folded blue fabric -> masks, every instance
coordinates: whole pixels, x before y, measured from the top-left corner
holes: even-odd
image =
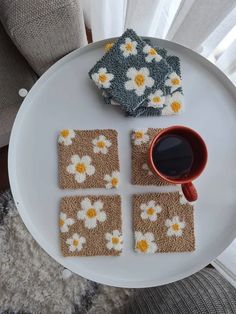
[[[148,116],[171,115],[180,114],[183,110],[184,106],[183,97],[183,92],[181,76],[180,61],[177,56],[167,56],[166,59],[167,63],[171,66],[172,70],[171,74],[167,78],[160,90],[155,93],[150,95],[148,99],[143,102],[142,105],[133,112],[128,114],[135,117],[140,116]]]
[[[142,104],[137,108],[133,111],[126,110],[127,115],[135,117],[142,116],[151,116],[168,115],[179,114],[183,109],[183,92],[181,78],[180,59],[176,56],[167,56],[167,52],[165,48],[153,47],[164,58],[165,58],[172,71],[170,74],[160,87],[160,90],[153,94],[149,95],[148,99],[144,100]],[[104,99],[107,104],[118,104],[113,101],[112,97],[104,92]]]
[[[114,44],[110,50],[103,56],[89,72],[90,78],[95,82],[97,86],[105,92],[107,96],[117,103],[130,114],[138,108],[149,96],[162,87],[166,78],[172,71],[172,69],[161,55],[143,40],[132,30],[128,29]]]

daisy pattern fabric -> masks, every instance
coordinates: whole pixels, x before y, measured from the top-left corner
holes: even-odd
[[[147,162],[148,158],[148,153],[149,145],[151,141],[156,134],[163,129],[149,128],[143,128],[141,129],[135,129],[131,131],[131,163],[132,161],[131,168],[131,180],[132,184],[137,185],[149,185],[158,186],[169,185],[169,183],[160,179],[158,176],[154,175],[150,169]]]
[[[133,218],[134,240],[134,249],[137,253],[144,254],[148,254],[170,252],[190,252],[195,250],[194,221],[194,208],[185,198],[185,202],[182,201],[183,196],[181,192],[173,192],[171,193],[158,193],[138,194],[133,196]]]
[[[132,116],[148,116],[171,115],[177,115],[184,111],[184,100],[182,82],[180,64],[180,59],[176,56],[167,56],[166,59],[167,63],[171,66],[172,70],[171,72],[167,77],[163,85],[157,90],[148,97],[148,99],[143,102],[132,114]],[[158,47],[154,48],[158,50]]]
[[[59,184],[60,188],[65,189],[90,188],[102,188],[111,189],[119,187],[119,166],[118,147],[117,132],[114,130],[77,130],[65,129],[60,131],[58,138]]]
[[[129,113],[133,112],[149,95],[159,89],[167,77],[171,72],[171,68],[163,58],[149,45],[144,41],[132,30],[128,29],[124,33],[114,44],[109,46],[106,53],[89,72],[90,77],[99,88],[115,102],[119,104],[124,109]]]
[[[180,61],[179,57],[175,56],[167,56],[167,50],[156,46],[155,45],[154,50],[158,52],[158,56],[160,56],[165,59],[168,64],[171,68],[171,72],[163,83],[160,88],[155,91],[149,95],[147,99],[135,110],[127,113],[128,115],[136,117],[141,116],[147,116],[170,115],[176,115],[181,113],[184,109],[184,102],[182,82],[181,73]],[[103,94],[104,99],[107,104],[120,105],[112,100],[112,96],[105,92]],[[149,40],[147,46],[150,47],[150,42]]]
[[[63,256],[81,256],[112,255],[117,256],[121,254],[123,245],[121,210],[121,200],[119,195],[107,196],[102,195],[96,196],[86,195],[88,196],[75,196],[65,197],[61,199],[60,206],[59,228],[60,232],[61,249]]]

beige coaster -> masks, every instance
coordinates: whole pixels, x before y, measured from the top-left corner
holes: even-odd
[[[65,129],[60,132],[58,140],[59,172],[59,185],[61,189],[94,188],[105,188],[109,189],[118,187],[119,181],[119,166],[118,149],[117,132],[114,130],[70,130]]]
[[[181,192],[173,192],[171,193],[152,193],[136,195],[133,196],[133,222],[135,238],[135,251],[139,253],[177,252],[189,252],[194,251],[195,247],[194,226],[194,211],[193,206],[189,204]]]
[[[154,129],[154,128],[147,129],[133,130],[131,134],[132,157],[132,176],[131,180],[132,184],[137,185],[154,185],[158,186],[169,185],[169,183],[161,179],[152,173],[148,166],[147,159],[148,161],[148,151],[149,145],[155,134],[163,130],[159,128]]]
[[[65,256],[86,256],[109,255],[118,256],[122,251],[122,247],[123,243],[122,236],[121,205],[121,199],[119,195],[107,196],[92,196],[75,196],[62,198],[60,204],[60,218],[59,222],[62,254]]]

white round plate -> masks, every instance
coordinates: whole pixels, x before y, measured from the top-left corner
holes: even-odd
[[[163,40],[151,39],[168,50],[168,54],[179,55],[181,62],[186,109],[184,113],[176,117],[127,118],[122,113],[120,109],[104,104],[100,92],[88,77],[88,71],[103,54],[104,41],[95,43],[73,52],[62,59],[47,71],[32,88],[22,105],[15,121],[10,141],[9,161],[10,183],[16,205],[23,220],[30,232],[43,249],[58,262],[75,273],[92,280],[105,284],[122,287],[147,287],[160,285],[178,280],[194,273],[209,263],[227,247],[236,235],[236,127],[236,92],[234,86],[220,70],[198,54],[180,45]],[[192,253],[175,253],[148,255],[140,255],[133,252],[133,246],[131,196],[134,193],[164,190],[157,187],[135,187],[130,184],[130,130],[134,128],[157,127],[166,127],[172,125],[185,125],[193,128],[203,136],[208,147],[209,159],[205,172],[196,182],[200,197],[195,208],[195,221],[196,251]],[[115,191],[91,190],[60,190],[58,186],[57,173],[57,135],[61,128],[87,129],[110,128],[118,129],[121,170],[121,186],[116,192],[122,195],[124,249],[121,257],[63,257],[60,252],[58,224],[59,200],[63,195],[113,193]]]

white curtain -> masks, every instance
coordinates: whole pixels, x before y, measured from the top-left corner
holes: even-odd
[[[235,51],[236,47],[236,0],[81,0],[83,6],[86,24],[91,29],[92,33],[93,41],[96,41],[111,37],[120,36],[126,28],[133,28],[140,36],[149,36],[161,38],[165,38],[184,45],[201,53],[208,58],[224,71],[235,84],[236,82],[236,55]],[[231,36],[228,41],[224,45],[224,39],[231,31]]]

